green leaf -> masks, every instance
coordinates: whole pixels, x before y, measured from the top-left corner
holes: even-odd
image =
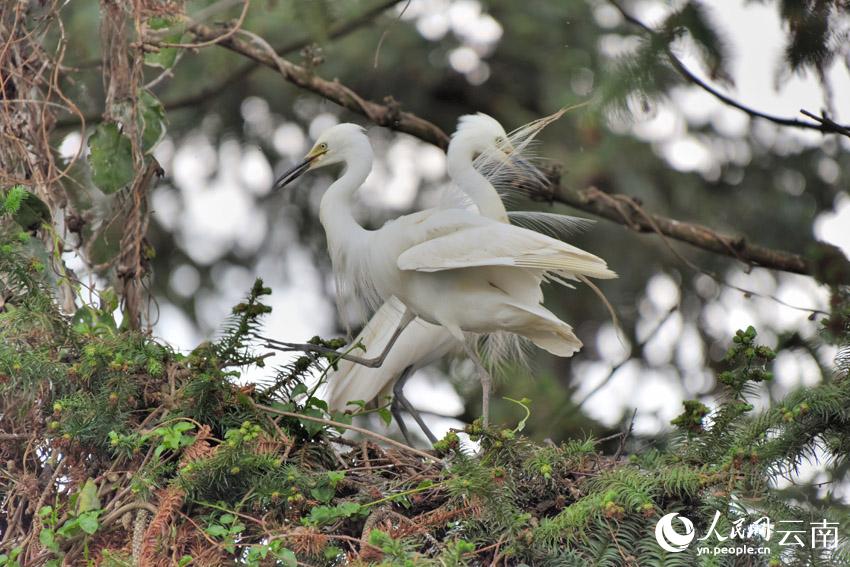
[[[57,531],[56,529],[56,534],[64,538],[70,537],[74,535],[79,529],[79,522],[77,518],[71,518],[64,523]]]
[[[381,419],[387,427],[391,424],[392,420],[392,415],[389,409],[385,407],[378,409],[378,414]]]
[[[229,514],[223,514],[219,519],[219,521],[226,524],[230,524],[234,522],[236,519],[235,515]]]
[[[327,503],[330,502],[335,494],[335,490],[330,486],[322,486],[311,489],[310,493],[313,498],[323,503]]]
[[[345,412],[333,411],[331,414],[331,420],[344,424],[350,425],[353,421],[353,415]],[[336,429],[342,429],[341,427]]]
[[[80,491],[78,500],[76,514],[80,515],[91,510],[98,510],[101,506],[97,493],[98,491],[98,487],[92,479],[87,479],[83,487]]]
[[[299,420],[307,432],[309,436],[313,437],[323,429],[324,425],[320,423],[308,420]],[[302,412],[303,414],[308,416],[322,418],[324,413],[314,408],[305,408]]]
[[[285,567],[297,567],[298,563],[296,555],[289,549],[284,548],[275,552],[275,558],[282,562]]]
[[[168,18],[154,17],[147,20],[148,27],[154,30],[169,30],[160,36],[163,42],[170,43],[179,43],[183,37],[184,31],[183,25],[175,20]],[[149,66],[165,69],[171,68],[176,61],[178,48],[170,47],[160,47],[158,51],[146,53],[144,57],[144,63]]]
[[[107,194],[111,194],[123,188],[133,180],[134,174],[134,168],[131,143],[129,139],[121,133],[115,123],[101,123],[88,141],[90,150],[89,161],[92,171],[92,180],[99,189]]]
[[[99,525],[97,517],[98,512],[94,511],[90,511],[79,516],[78,521],[79,527],[86,533],[90,535],[94,534],[98,529]]]
[[[207,533],[215,537],[222,537],[229,534],[228,529],[218,524],[213,524],[204,529]]]
[[[171,26],[174,22],[174,20],[170,18],[154,16],[146,20],[146,23],[149,28],[153,30],[159,30],[166,29]]]
[[[51,529],[42,529],[39,535],[39,542],[46,548],[54,552],[58,551],[58,546],[55,541],[55,532]]]
[[[142,132],[142,148],[145,153],[150,152],[162,138],[165,133],[165,112],[160,100],[147,90],[141,90],[139,96],[139,115],[140,129]]]
[[[302,522],[308,525],[318,526],[334,522],[339,519],[348,518],[360,513],[362,510],[362,506],[355,502],[344,502],[333,507],[327,506],[317,506],[312,509],[308,517],[303,519]]]
[[[354,415],[337,411],[333,411],[331,414],[331,420],[339,423],[348,425],[352,424]],[[335,427],[334,429],[341,434],[342,434],[347,430],[343,427]]]
[[[346,475],[345,471],[328,471],[327,476],[328,480],[332,487],[336,487],[337,484],[344,479]]]
[[[181,433],[187,431],[195,429],[195,424],[185,421],[181,421],[174,425],[173,428],[176,431]]]
[[[518,433],[522,431],[525,427],[528,420],[531,414],[529,406],[531,402],[530,398],[525,397],[520,400],[516,400],[508,397],[503,398],[516,404],[521,406],[525,410],[525,415],[519,422],[512,432],[513,433]]]

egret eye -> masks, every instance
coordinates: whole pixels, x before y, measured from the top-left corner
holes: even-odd
[[[319,143],[319,148],[324,151],[325,151],[329,148],[328,147],[327,143],[321,143],[320,145]]]

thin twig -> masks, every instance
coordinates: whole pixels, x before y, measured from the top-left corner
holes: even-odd
[[[224,33],[210,37],[204,41],[197,43],[183,43],[161,42],[157,44],[160,47],[173,48],[196,49],[220,43],[232,37],[236,32],[240,30],[250,6],[250,0],[243,0],[243,6],[240,15],[234,24]]]
[[[824,133],[834,133],[850,137],[850,127],[838,124],[825,117],[819,118],[806,111],[800,111],[805,115],[814,118],[817,122],[811,122],[773,115],[751,108],[735,100],[706,82],[694,73],[673,53],[669,45],[664,49],[669,60],[678,73],[686,79],[710,94],[728,106],[732,107],[744,112],[752,117],[764,119],[783,126],[814,130]],[[615,0],[609,0],[610,4],[614,6],[621,14],[625,20],[640,28],[651,36],[656,37],[658,32],[628,12]]]
[[[448,136],[436,125],[409,112],[400,111],[395,105],[385,105],[366,100],[350,88],[337,81],[330,81],[322,78],[311,70],[293,63],[279,56],[264,42],[253,41],[249,42],[236,37],[230,37],[220,42],[219,45],[249,58],[261,64],[278,71],[285,80],[301,88],[315,93],[348,109],[365,116],[377,124],[410,134],[444,148],[448,145]],[[211,39],[218,36],[213,29],[202,25],[192,25],[188,29],[200,39]]]
[[[634,409],[627,430],[623,434],[613,459],[615,462],[619,460],[625,448],[625,445],[629,437],[633,432],[637,409]]]
[[[373,64],[373,68],[377,69],[378,68],[380,52],[384,42],[389,33],[391,27],[400,21],[409,7],[412,0],[408,0],[393,23],[384,30],[381,35],[375,51]]]
[[[170,100],[163,101],[163,107],[166,111],[194,107],[226,92],[227,87],[242,81],[262,65],[260,62],[252,60],[239,67],[232,73],[213,84],[204,87],[200,91]],[[331,25],[326,34],[329,41],[339,39],[367,25],[389,8],[404,0],[381,0],[361,14],[349,20],[337,22]],[[275,52],[280,56],[284,56],[309,46],[315,41],[307,35],[293,40],[290,40],[274,47]],[[87,122],[96,124],[100,119],[100,113],[94,113],[83,115],[78,112],[76,116],[58,120],[56,124],[57,130],[77,126],[82,118]]]
[[[577,403],[573,409],[578,410],[592,397],[596,394],[610,382],[619,369],[633,358],[630,353],[619,362],[612,367],[607,376]],[[634,350],[640,352],[657,334],[670,318],[678,309],[678,305],[672,307],[658,323],[638,345]]]
[[[711,252],[731,257],[766,268],[813,276],[813,268],[806,259],[797,254],[749,243],[743,238],[721,233],[705,226],[648,213],[649,221],[633,207],[627,213],[604,197],[635,201],[623,195],[605,195],[594,188],[582,191],[568,190],[554,176],[550,180],[552,187],[551,200],[603,217],[642,232],[655,232]],[[233,37],[218,44],[279,72],[285,80],[366,117],[375,123],[410,135],[445,150],[449,139],[446,133],[436,125],[412,113],[399,111],[396,103],[382,104],[366,100],[338,81],[327,81],[309,70],[276,56],[273,50]],[[213,37],[216,33],[202,26],[193,26],[192,31],[201,37]]]

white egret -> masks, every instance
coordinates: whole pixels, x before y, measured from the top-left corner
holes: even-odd
[[[481,215],[503,222],[523,223],[540,230],[548,230],[558,234],[574,232],[592,221],[564,215],[519,211],[507,212],[496,187],[507,194],[516,190],[517,180],[523,184],[534,184],[541,180],[542,175],[525,161],[523,152],[539,131],[563,114],[559,112],[508,134],[497,120],[483,113],[462,116],[450,142],[447,154],[448,174],[458,188],[466,194]],[[413,406],[404,395],[403,389],[407,379],[417,370],[439,359],[459,346],[450,333],[443,328],[417,319],[401,334],[382,365],[376,368],[345,360],[339,362],[336,370],[328,373],[326,389],[324,397],[331,410],[343,411],[351,400],[369,401],[386,395],[391,385],[393,392],[391,410],[404,437],[411,442],[399,410],[399,404],[404,407],[432,443],[436,440]],[[382,350],[399,324],[404,308],[402,303],[393,298],[381,306],[352,343],[366,345],[366,356],[373,356]],[[501,334],[490,335],[486,344],[490,360],[494,362],[517,352],[520,345]]]
[[[320,220],[325,230],[334,270],[337,276],[354,283],[355,289],[372,305],[395,296],[406,307],[399,324],[376,362],[381,364],[406,326],[417,316],[430,323],[442,326],[462,345],[478,370],[483,388],[483,423],[488,424],[491,378],[475,351],[465,341],[464,332],[483,333],[505,331],[519,335],[557,356],[570,356],[582,346],[571,327],[542,306],[541,282],[549,274],[556,278],[580,276],[598,278],[617,277],[601,258],[553,238],[488,218],[463,209],[429,209],[400,217],[375,230],[366,230],[352,216],[353,197],[372,169],[372,147],[361,126],[341,123],[325,131],[302,162],[278,180],[276,186],[284,186],[308,170],[340,163],[344,164],[343,174],[327,189],[320,203]]]

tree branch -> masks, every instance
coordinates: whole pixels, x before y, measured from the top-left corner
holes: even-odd
[[[170,101],[163,101],[164,110],[171,110],[195,106],[205,102],[218,95],[228,87],[243,80],[262,65],[259,61],[252,60],[242,65],[235,71],[221,80],[205,87],[199,91]],[[361,14],[349,20],[337,22],[331,25],[327,32],[327,39],[333,40],[347,35],[368,24],[386,10],[403,0],[381,0]],[[275,47],[275,52],[282,56],[302,49],[312,44],[313,40],[309,35],[287,42]],[[65,128],[78,126],[80,122],[79,117],[75,116],[57,121],[56,128]],[[101,117],[99,113],[93,113],[85,116],[86,123],[97,123]]]
[[[401,111],[398,104],[390,97],[385,98],[384,105],[364,99],[354,91],[336,80],[332,81],[321,78],[311,70],[293,63],[279,56],[259,38],[254,43],[234,37],[223,40],[218,45],[239,53],[258,63],[276,70],[289,82],[299,87],[312,92],[345,108],[365,116],[376,124],[407,133],[444,149],[447,147],[449,138],[439,127],[409,112]],[[211,39],[221,34],[204,25],[196,24],[188,28],[200,40]]]
[[[656,232],[660,235],[693,245],[698,248],[737,259],[750,264],[772,269],[809,275],[813,275],[811,267],[804,257],[786,251],[773,249],[749,243],[743,238],[717,232],[703,225],[678,221],[674,219],[644,212],[638,202],[624,195],[610,195],[593,188],[580,191],[569,190],[553,178],[551,200],[613,221],[640,232]],[[220,45],[280,72],[287,81],[319,95],[369,119],[376,124],[409,134],[443,149],[447,148],[449,137],[438,126],[411,113],[400,111],[397,103],[390,98],[386,105],[366,100],[338,81],[326,81],[306,69],[274,55],[270,50],[236,38],[229,38]],[[204,26],[193,26],[192,30],[201,39],[214,37],[217,33]]]
[[[262,65],[257,61],[252,60],[218,83],[204,88],[198,93],[163,103],[165,110],[194,106],[218,94],[227,87],[240,81]],[[340,38],[368,24],[386,10],[403,0],[382,0],[356,17],[346,21],[336,22],[330,26],[327,32],[327,38],[331,40]],[[297,51],[311,45],[314,40],[310,37],[306,36],[288,42],[275,47],[275,52],[281,56]]]
[[[831,120],[825,114],[820,118],[808,111],[801,109],[801,113],[814,119],[814,122],[771,115],[747,106],[735,100],[706,82],[693,73],[672,51],[669,45],[665,46],[665,52],[670,62],[677,72],[687,80],[710,94],[728,106],[732,107],[744,112],[752,117],[764,119],[783,126],[814,130],[824,133],[834,133],[850,137],[850,127],[839,124]],[[618,10],[625,20],[638,27],[653,37],[657,36],[658,32],[628,12],[615,0],[608,1]]]
[[[686,243],[707,251],[735,258],[749,264],[777,270],[808,275],[814,274],[808,261],[802,256],[789,252],[748,243],[745,238],[721,233],[700,224],[679,221],[674,219],[646,212],[636,199],[623,195],[605,193],[594,187],[579,191],[567,189],[562,185],[556,185],[551,196],[554,201],[582,210],[621,224],[637,232],[647,233],[652,232]]]

